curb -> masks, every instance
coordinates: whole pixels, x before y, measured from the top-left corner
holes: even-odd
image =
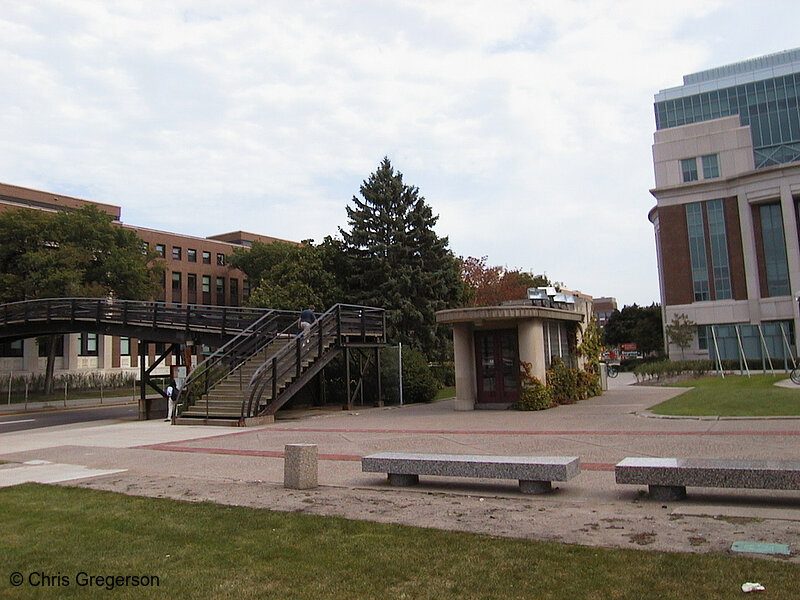
[[[0,405],[0,416],[19,414],[65,410],[85,408],[98,408],[110,406],[117,406],[138,403],[138,399],[132,399],[129,397],[114,397],[101,399],[100,398],[80,399],[76,399],[64,401],[31,402],[27,403],[15,403]]]

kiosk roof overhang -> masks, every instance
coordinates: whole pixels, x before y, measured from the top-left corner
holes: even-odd
[[[450,324],[483,321],[499,321],[539,319],[544,320],[557,320],[573,322],[583,322],[584,315],[580,312],[558,309],[533,306],[518,306],[499,306],[462,308],[445,310],[436,312],[436,322],[440,324]]]

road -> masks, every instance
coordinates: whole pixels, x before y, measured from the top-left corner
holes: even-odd
[[[138,416],[138,404],[133,404],[100,407],[54,410],[43,412],[24,412],[0,417],[0,434],[5,433],[62,425],[112,419],[117,420],[136,420]]]

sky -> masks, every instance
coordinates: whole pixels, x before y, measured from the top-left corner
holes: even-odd
[[[290,240],[321,240],[348,225],[345,208],[385,155],[440,217],[435,229],[457,256],[487,257],[487,264],[532,271],[592,296],[616,296],[619,306],[660,300],[653,228],[646,215],[656,202],[652,196],[653,94],[680,85],[685,74],[799,46],[800,1],[635,0],[349,1],[192,0],[114,1],[0,0],[0,182],[121,206],[124,223],[203,237],[241,229]]]

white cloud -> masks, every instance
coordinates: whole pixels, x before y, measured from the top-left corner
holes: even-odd
[[[125,222],[204,236],[241,228],[292,239],[324,238],[346,222],[344,207],[385,154],[441,215],[438,228],[458,254],[489,257],[489,263],[534,269],[594,295],[615,295],[623,302],[648,303],[658,298],[653,233],[646,216],[651,205],[653,93],[680,83],[682,74],[795,45],[793,27],[800,8],[788,2],[724,3],[615,1],[333,2],[182,1],[108,2],[56,1],[9,5],[0,16],[0,77],[7,84],[0,98],[0,180],[121,205]],[[767,47],[751,34],[756,14],[771,31]]]

